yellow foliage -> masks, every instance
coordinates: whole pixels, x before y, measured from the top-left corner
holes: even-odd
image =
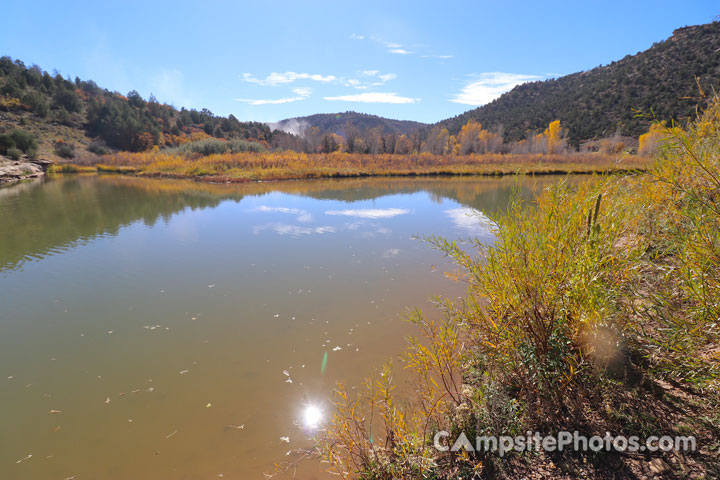
[[[651,124],[647,133],[640,135],[638,153],[640,155],[651,155],[655,153],[664,145],[672,141],[672,137],[681,134],[682,130],[678,127],[667,127],[664,122],[655,122]],[[702,118],[699,123],[703,122]]]
[[[547,151],[549,154],[558,153],[560,149],[562,142],[562,136],[563,132],[559,119],[554,121],[550,122],[547,129],[544,131],[544,135],[547,141]]]

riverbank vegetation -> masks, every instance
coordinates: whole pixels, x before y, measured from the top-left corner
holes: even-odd
[[[484,175],[519,173],[577,173],[608,172],[641,169],[646,165],[646,160],[638,157],[622,157],[597,154],[533,155],[435,155],[426,153],[413,155],[362,155],[338,152],[329,154],[307,154],[288,151],[265,153],[238,153],[197,156],[177,155],[157,151],[145,153],[119,153],[105,158],[106,162],[97,168],[102,171],[110,171],[116,168],[134,169],[139,175],[181,178],[196,178],[212,181],[237,181],[372,176],[443,175]]]
[[[394,367],[408,370],[414,379],[411,398],[397,396],[394,370],[386,365],[358,388],[338,384],[333,418],[318,447],[329,468],[339,475],[371,479],[422,478],[709,478],[720,477],[720,457],[717,440],[720,433],[720,213],[720,101],[716,98],[697,121],[685,129],[661,127],[665,138],[647,174],[596,179],[571,188],[563,183],[545,190],[533,203],[516,202],[507,213],[494,216],[496,242],[489,247],[476,240],[473,250],[437,238],[431,241],[458,262],[460,279],[468,284],[467,297],[462,301],[439,300],[445,320],[434,321],[417,311],[410,316],[423,335],[409,341],[408,349]],[[493,452],[439,452],[432,447],[435,432],[449,431],[454,439],[462,431],[474,442],[475,435],[521,436],[530,431],[552,436],[562,430],[603,437],[607,435],[695,435],[698,450],[658,452],[508,452],[503,459]]]

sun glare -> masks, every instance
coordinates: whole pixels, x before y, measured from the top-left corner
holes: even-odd
[[[303,413],[303,423],[306,427],[311,428],[315,428],[321,423],[323,415],[321,410],[317,407],[312,405],[308,405],[305,409]]]

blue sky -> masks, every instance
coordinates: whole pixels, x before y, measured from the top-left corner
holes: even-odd
[[[676,27],[711,22],[720,12],[718,1],[555,1],[474,1],[460,2],[388,1],[252,1],[101,2],[37,2],[6,0],[3,4],[3,26],[0,30],[0,53],[73,78],[92,79],[102,87],[125,93],[134,89],[146,97],[152,92],[161,101],[189,108],[208,108],[218,115],[233,114],[241,120],[274,121],[289,117],[352,110],[396,118],[432,122],[462,113],[492,99],[519,82],[552,77],[592,68],[640,51],[668,37]]]

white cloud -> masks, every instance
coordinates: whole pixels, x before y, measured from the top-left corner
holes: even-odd
[[[366,36],[353,33],[350,38],[361,40],[369,39],[371,41],[387,49],[387,53],[402,55],[411,55],[417,53],[406,49],[406,46],[400,43],[388,41],[382,38],[374,36]],[[428,45],[413,44],[408,46],[415,50],[419,50],[418,55],[422,58],[430,58],[447,59],[454,58],[454,55],[446,54],[445,55],[429,54],[424,52],[433,51]],[[377,71],[368,70],[365,74],[371,76],[377,74]],[[419,55],[422,53],[426,54]]]
[[[235,101],[247,103],[254,106],[261,105],[272,105],[290,103],[303,100],[310,96],[312,89],[308,87],[298,87],[292,89],[292,92],[296,94],[296,97],[288,97],[276,99],[251,99],[237,98]]]
[[[456,94],[450,101],[463,104],[476,106],[487,104],[509,90],[520,84],[541,79],[542,77],[535,75],[518,74],[499,72],[489,72],[475,75],[476,79],[470,82],[463,87],[460,93]]]
[[[368,92],[366,93],[329,97],[324,97],[324,100],[331,101],[362,102],[360,103],[380,103],[403,104],[415,103],[421,100],[418,98],[412,98],[399,96],[395,93]]]
[[[360,72],[360,79],[356,78],[350,78],[342,81],[346,86],[350,86],[358,90],[366,90],[372,87],[384,85],[387,82],[397,78],[397,74],[393,73],[380,74],[380,70],[364,70]],[[370,78],[363,78],[365,77],[372,77]]]
[[[357,209],[335,210],[324,211],[326,215],[355,217],[368,219],[391,218],[400,215],[409,214],[411,210],[396,208],[389,208],[385,209]]]
[[[272,105],[290,103],[298,101],[303,100],[308,97],[299,96],[297,97],[290,97],[275,99],[247,99],[239,98],[235,99],[235,101],[247,103],[252,106],[265,105]]]
[[[298,80],[310,80],[324,83],[328,83],[337,80],[337,77],[333,75],[324,76],[320,74],[299,73],[293,72],[285,72],[283,73],[273,72],[263,79],[259,79],[248,73],[244,73],[242,76],[243,80],[260,85],[267,86],[275,86],[294,82]]]

